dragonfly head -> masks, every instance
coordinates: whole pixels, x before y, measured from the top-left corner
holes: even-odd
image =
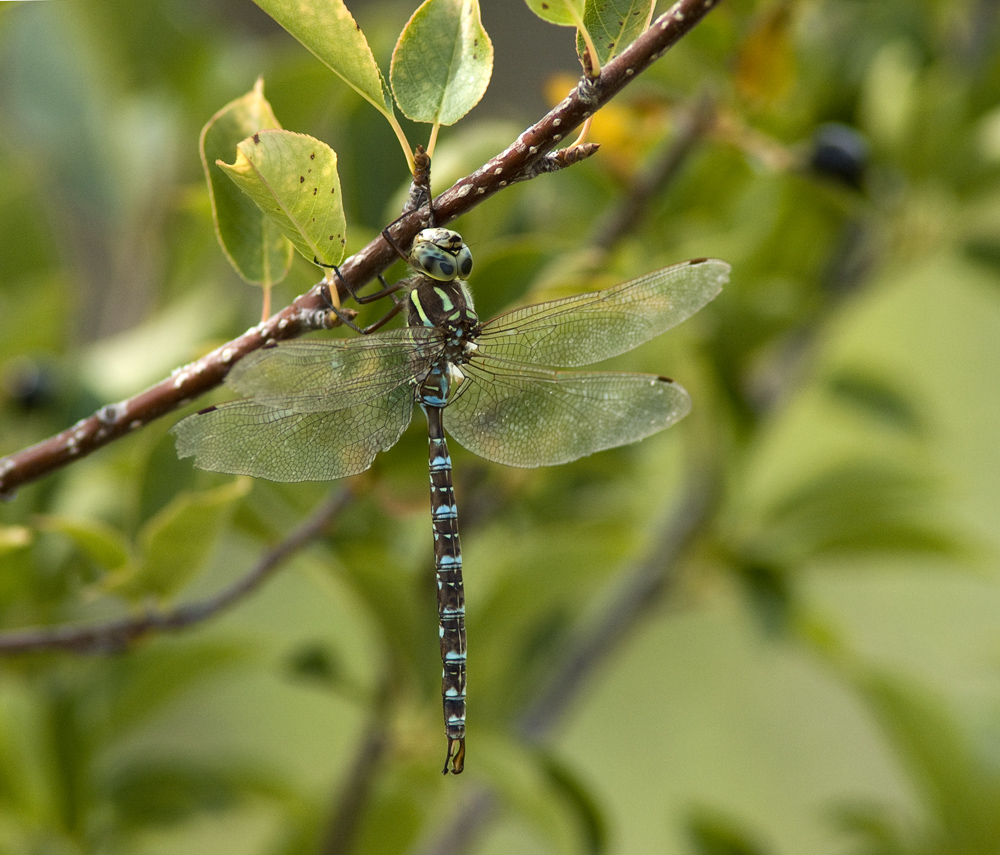
[[[472,270],[472,257],[471,252],[459,233],[445,228],[428,228],[418,233],[414,240],[410,253],[409,262],[417,270],[436,280],[448,282],[459,278],[466,279]]]

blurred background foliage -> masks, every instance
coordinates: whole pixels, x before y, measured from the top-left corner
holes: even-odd
[[[501,793],[501,808],[474,852],[991,854],[1000,851],[1000,279],[1000,20],[991,0],[729,0],[596,118],[600,154],[580,166],[506,190],[455,223],[473,249],[479,314],[489,316],[512,303],[622,280],[687,257],[720,256],[734,264],[732,284],[706,311],[616,364],[675,376],[693,393],[695,411],[671,432],[556,469],[515,472],[453,448],[466,556],[470,651],[470,752],[465,775],[444,777],[423,419],[351,486],[351,499],[328,531],[251,598],[207,624],[112,655],[32,654],[0,661],[0,853],[290,853],[343,851],[344,816],[356,822],[352,852],[406,852],[456,818],[456,804],[479,783]],[[202,124],[261,76],[282,126],[320,137],[338,150],[353,252],[398,214],[408,175],[386,123],[247,0],[64,0],[0,5],[0,453],[11,453],[150,383],[257,322],[261,293],[242,284],[217,248],[196,144]],[[93,622],[207,595],[241,575],[339,485],[248,483],[197,471],[174,456],[168,418],[24,489],[0,507],[0,624],[3,630]],[[518,0],[484,0],[483,20],[496,45],[497,67],[488,98],[440,141],[433,180],[438,191],[494,154],[568,90],[576,74],[572,33],[535,20]],[[511,723],[638,566],[658,567],[658,533],[680,517],[688,521],[677,559],[663,555],[661,592],[540,745],[520,738]],[[382,64],[415,3],[352,5]],[[299,258],[274,298],[278,308],[315,283],[317,270]],[[372,732],[388,741],[353,805],[359,749]],[[636,184],[659,171],[648,205],[637,207]]]

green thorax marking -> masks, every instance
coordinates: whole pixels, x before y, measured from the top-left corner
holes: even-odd
[[[441,282],[422,275],[409,293],[407,307],[407,325],[412,327],[417,326],[424,326],[457,332],[458,336],[467,338],[473,333],[479,322],[478,316],[474,310],[471,293],[463,280],[457,279],[450,282]]]

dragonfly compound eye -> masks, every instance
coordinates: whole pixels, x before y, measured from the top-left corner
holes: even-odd
[[[472,269],[472,259],[471,252],[457,232],[441,228],[422,230],[415,238],[410,255],[410,263],[418,270],[438,281],[450,281],[468,276]]]
[[[458,268],[459,278],[466,279],[471,274],[473,263],[471,252],[467,245],[463,244],[456,257]]]

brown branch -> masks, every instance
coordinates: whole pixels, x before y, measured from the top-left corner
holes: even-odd
[[[59,649],[82,653],[105,653],[118,651],[152,632],[177,631],[204,621],[235,604],[254,591],[275,572],[282,563],[320,534],[350,499],[350,491],[341,488],[334,491],[309,519],[263,556],[254,567],[230,585],[211,597],[163,611],[150,611],[138,616],[118,619],[104,623],[80,626],[40,627],[0,634],[0,655],[5,655]]]
[[[11,494],[17,487],[48,474],[141,427],[205,393],[221,383],[232,364],[269,341],[292,338],[310,330],[329,327],[331,321],[316,287],[279,313],[201,359],[177,370],[168,378],[129,399],[106,406],[57,435],[0,460],[0,496]],[[460,180],[434,201],[436,223],[443,226],[512,184],[560,164],[548,155],[562,140],[690,31],[719,0],[680,0],[625,51],[609,63],[595,80],[583,79],[564,100],[537,123],[522,133],[508,148],[472,174]],[[380,236],[345,262],[341,268],[342,278],[356,289],[388,268],[397,259],[394,251]],[[428,222],[426,209],[409,213],[392,225],[392,236],[400,246],[409,246],[416,233]],[[563,157],[567,165],[574,158]]]

